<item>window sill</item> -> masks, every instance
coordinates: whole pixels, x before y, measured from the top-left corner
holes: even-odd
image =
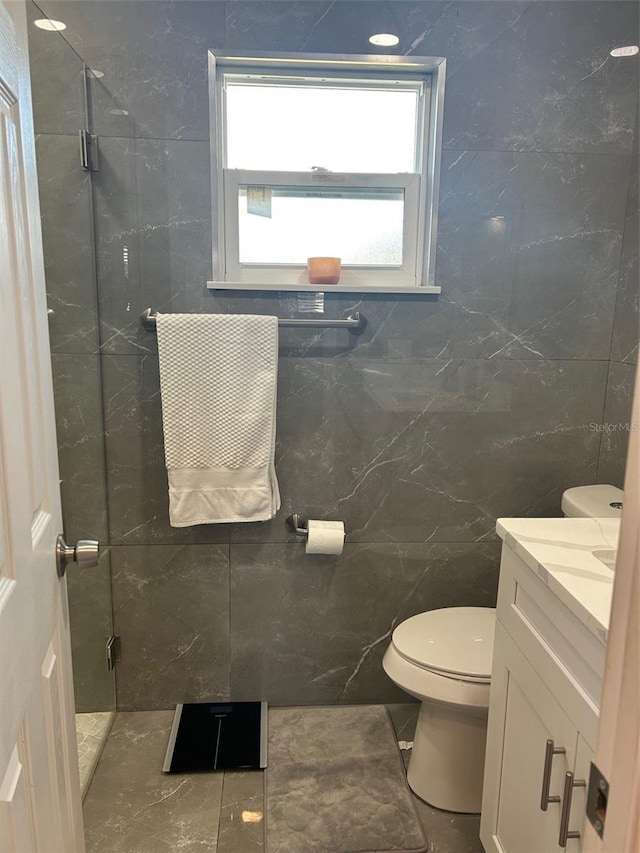
[[[316,292],[322,292],[326,294],[337,293],[351,293],[433,295],[441,293],[441,288],[436,286],[405,286],[383,285],[352,285],[346,284],[328,285],[261,283],[222,281],[210,281],[206,283],[209,290],[271,291]]]

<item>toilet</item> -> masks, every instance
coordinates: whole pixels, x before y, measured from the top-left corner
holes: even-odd
[[[613,486],[604,484],[602,485],[593,485],[570,488],[563,493],[561,506],[564,516],[572,518],[600,518],[621,517],[623,490]]]
[[[496,609],[476,607],[453,607],[421,613],[403,622],[394,630],[391,642],[383,658],[383,668],[394,683],[422,702],[418,719],[407,775],[409,786],[421,799],[440,809],[457,812],[480,813]]]
[[[478,607],[452,607],[417,614],[396,627],[383,659],[383,669],[395,684],[421,701],[421,705],[407,775],[409,786],[420,798],[439,809],[464,813],[479,813],[481,808],[483,774],[495,623],[495,609]],[[562,510],[566,517],[604,518],[620,516],[623,494],[621,490],[607,484],[571,488],[563,493]]]

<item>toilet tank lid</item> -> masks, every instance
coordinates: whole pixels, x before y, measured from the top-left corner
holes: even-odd
[[[570,488],[563,493],[561,507],[564,514],[568,517],[602,518],[611,517],[620,517],[621,509],[610,504],[621,504],[623,500],[623,491],[611,485],[602,484]]]
[[[423,667],[450,675],[457,675],[478,678],[491,678],[495,621],[495,609],[479,607],[454,607],[434,610],[418,614],[401,623],[393,632],[392,642],[398,652],[407,659]]]

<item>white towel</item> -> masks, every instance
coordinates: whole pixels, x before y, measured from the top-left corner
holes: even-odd
[[[169,484],[169,512],[171,526],[178,527],[212,523],[262,521],[272,518],[281,505],[274,464],[278,342],[278,319],[272,316],[233,315],[157,314],[157,329],[165,453]]]

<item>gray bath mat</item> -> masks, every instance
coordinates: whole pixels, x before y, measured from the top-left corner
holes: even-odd
[[[427,844],[407,783],[393,728],[386,711],[382,706],[269,709],[269,765],[266,777],[266,828],[268,853],[416,853],[426,850]]]

